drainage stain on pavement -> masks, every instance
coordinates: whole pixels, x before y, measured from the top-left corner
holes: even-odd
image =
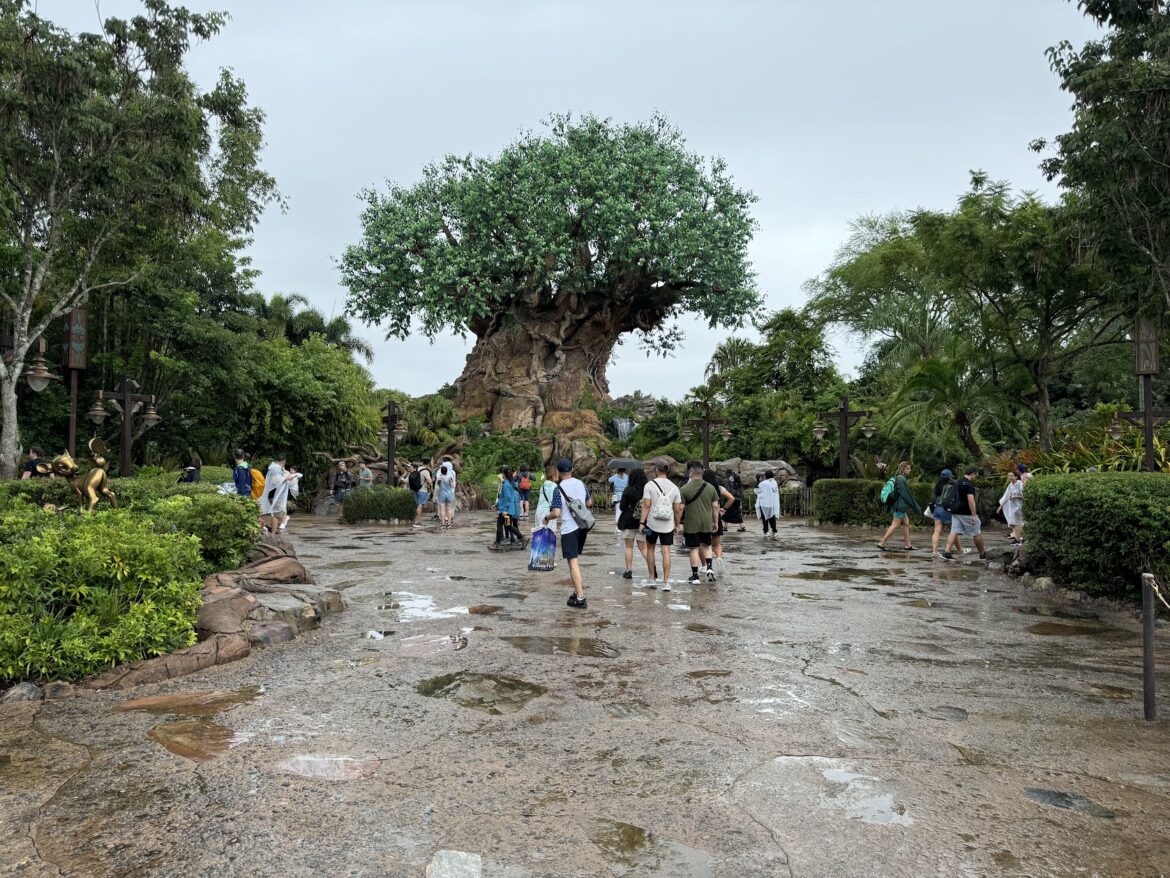
[[[197,763],[207,763],[225,754],[231,749],[246,741],[247,737],[224,726],[202,719],[159,724],[147,731],[148,737],[160,744],[170,752]]]
[[[126,701],[112,708],[112,712],[144,711],[159,715],[168,715],[194,717],[205,717],[212,716],[236,706],[255,700],[264,691],[258,685],[231,690],[220,690],[204,692],[192,692],[150,696]]]
[[[547,692],[545,688],[513,677],[467,672],[460,672],[431,678],[418,684],[415,690],[421,695],[432,698],[448,699],[465,707],[496,715],[515,712]]]
[[[1095,817],[1103,819],[1113,819],[1116,815],[1110,810],[1086,797],[1076,794],[1039,788],[1029,788],[1024,791],[1026,796],[1033,801],[1045,805],[1063,809],[1077,811]]]
[[[620,650],[603,640],[583,637],[517,636],[507,636],[500,638],[528,655],[566,655],[599,658],[617,658],[620,654]]]

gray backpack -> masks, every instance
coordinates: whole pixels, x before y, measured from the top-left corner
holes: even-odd
[[[561,494],[563,504],[567,504],[567,509],[580,530],[587,532],[593,528],[596,522],[595,518],[584,502],[576,498],[572,498],[565,494],[558,483],[556,490]]]

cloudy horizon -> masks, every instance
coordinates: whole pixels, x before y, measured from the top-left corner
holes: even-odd
[[[343,312],[346,297],[333,261],[359,237],[362,188],[413,183],[425,165],[448,153],[492,154],[554,112],[634,121],[660,111],[681,129],[692,151],[724,158],[737,184],[760,196],[753,213],[760,227],[749,251],[768,310],[804,304],[803,283],[823,270],[859,215],[920,207],[948,209],[966,188],[972,168],[1053,199],[1057,189],[1043,179],[1028,142],[1068,130],[1072,112],[1043,51],[1064,39],[1083,44],[1097,29],[1066,0],[988,0],[969,10],[918,0],[885,3],[710,2],[578,3],[541,0],[492,3],[353,0],[329,9],[304,1],[187,0],[191,10],[226,10],[233,17],[219,37],[192,50],[189,66],[198,82],[208,87],[221,67],[231,67],[247,84],[251,102],[267,112],[265,163],[289,201],[288,213],[268,209],[248,250],[264,294],[300,292],[327,315]],[[673,359],[649,359],[632,343],[619,348],[607,372],[614,397],[634,391],[677,398],[699,382],[715,344],[732,334],[755,338],[755,331],[710,330],[700,321],[683,321],[687,341]],[[378,384],[421,396],[458,377],[473,338],[384,340],[379,328],[355,325],[376,349],[371,371]],[[95,30],[100,16],[126,17],[140,8],[133,0],[35,0],[38,13],[72,30]],[[864,355],[855,340],[833,338],[839,365],[852,372]]]

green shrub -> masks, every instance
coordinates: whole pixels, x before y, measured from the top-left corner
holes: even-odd
[[[540,451],[535,441],[499,435],[493,435],[471,441],[462,453],[462,463],[461,480],[483,487],[490,486],[489,498],[494,497],[495,478],[500,468],[505,465],[518,468],[524,465],[537,472],[543,467]]]
[[[819,479],[813,485],[813,514],[818,523],[881,527],[890,524],[891,514],[880,499],[884,481],[856,479]],[[910,482],[910,490],[924,509],[931,500],[933,484]],[[926,517],[910,512],[909,517],[912,526],[928,524]]]
[[[112,478],[109,485],[117,497],[119,507],[134,507],[142,505],[149,505],[162,498],[179,495],[192,496],[217,493],[216,483],[205,480],[198,483],[179,483],[177,473],[164,473],[153,475],[137,475],[127,478]],[[60,507],[79,507],[78,499],[69,481],[61,478],[36,478],[25,480],[16,480],[0,483],[0,507],[10,498],[22,497],[37,505],[51,504]],[[105,508],[108,504],[104,498],[99,501],[99,508]],[[231,481],[230,473],[224,481]]]
[[[416,509],[415,497],[407,488],[393,488],[381,485],[353,490],[346,497],[344,504],[344,519],[348,523],[371,520],[413,520]]]
[[[123,663],[166,653],[195,642],[194,623],[199,601],[199,543],[197,537],[181,533],[157,534],[149,519],[126,510],[101,511],[90,515],[50,513],[21,502],[11,502],[0,513],[0,534],[23,526],[19,541],[0,544],[0,685],[22,680],[77,679]]]
[[[240,496],[215,493],[200,493],[192,495],[176,495],[155,501],[146,512],[155,523],[156,530],[185,532],[197,536],[200,541],[200,553],[203,560],[201,571],[204,575],[219,571],[237,568],[244,562],[247,551],[255,543],[259,530],[256,506],[253,502]]]
[[[201,474],[202,482],[215,486],[217,486],[222,483],[228,483],[233,481],[233,474],[231,468],[224,466],[205,466],[202,467]]]
[[[1170,479],[1165,474],[1114,472],[1041,475],[1030,480],[1024,492],[1024,511],[1030,560],[1037,570],[1070,587],[1134,597],[1139,593],[1142,572],[1152,572],[1163,581],[1170,579]]]

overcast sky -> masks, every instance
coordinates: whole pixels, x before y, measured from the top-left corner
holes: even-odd
[[[334,259],[359,236],[357,192],[365,186],[415,182],[422,166],[448,152],[491,154],[553,112],[592,113],[625,121],[662,111],[683,131],[693,151],[724,156],[738,184],[760,196],[754,211],[760,227],[750,252],[769,308],[803,304],[802,282],[823,270],[858,215],[917,207],[949,208],[966,187],[970,168],[1051,196],[1027,143],[1068,129],[1070,101],[1049,69],[1044,50],[1064,38],[1080,45],[1096,31],[1068,0],[833,0],[708,0],[573,0],[462,0],[336,0],[187,0],[192,10],[226,9],[232,19],[222,35],[192,52],[191,68],[198,81],[210,85],[221,67],[231,67],[246,81],[252,102],[267,112],[265,163],[289,201],[288,213],[267,212],[250,251],[264,292],[301,292],[328,315],[345,307]],[[640,391],[676,398],[701,381],[709,354],[726,333],[692,322],[682,351],[669,360],[648,359],[632,343],[620,349],[608,372],[614,396]],[[471,339],[385,341],[376,327],[358,327],[375,345],[374,375],[379,384],[423,395],[458,377]],[[40,13],[73,30],[94,30],[100,17],[92,0],[34,0]],[[848,338],[834,339],[843,369],[855,369],[862,355]],[[140,7],[133,0],[99,0],[101,15],[124,17]]]

